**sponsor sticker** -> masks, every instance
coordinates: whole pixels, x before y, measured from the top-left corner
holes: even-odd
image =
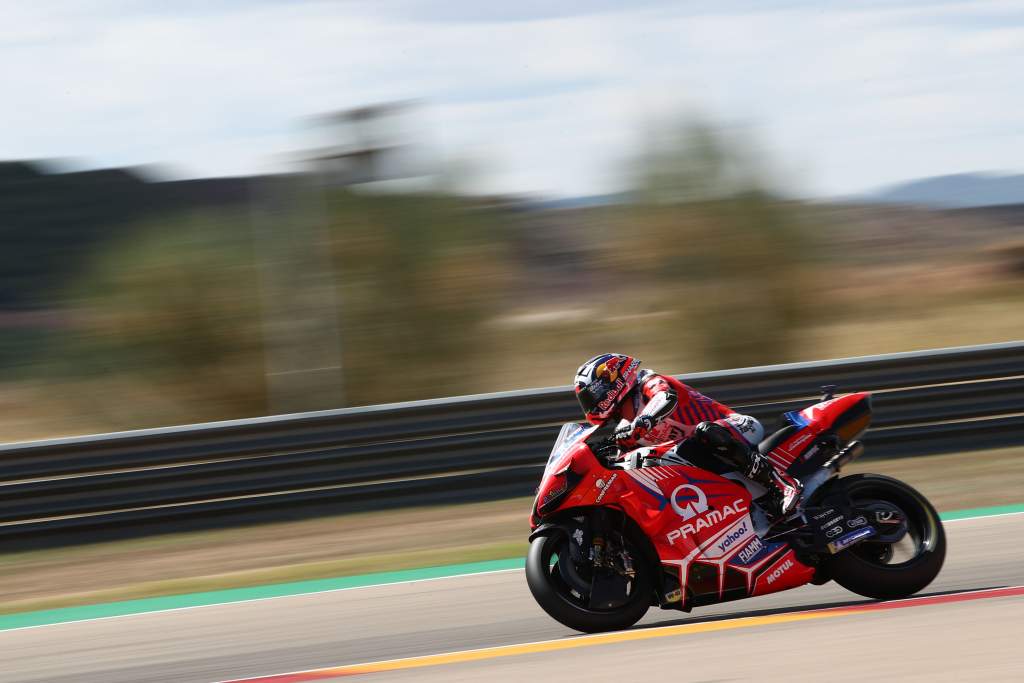
[[[813,519],[819,520],[834,514],[836,512],[834,508],[829,509],[816,515],[813,515]]]
[[[741,498],[735,500],[731,505],[727,504],[720,509],[712,509],[697,517],[691,522],[687,522],[678,528],[671,531],[666,535],[666,540],[672,545],[678,540],[700,531],[712,528],[724,521],[739,514],[749,512],[745,500]]]
[[[812,438],[813,434],[808,433],[808,434],[803,435],[793,442],[789,447],[790,449],[795,448],[799,446],[811,438]]]
[[[605,399],[600,402],[597,406],[597,411],[602,413],[612,407],[618,398],[621,390],[625,385],[625,381],[620,377],[612,386],[609,390],[609,392]]]
[[[565,477],[562,477],[561,480],[557,486],[546,493],[542,500],[542,505],[546,505],[558,496],[566,491],[568,487],[568,483]]]
[[[738,528],[728,533],[722,541],[718,545],[718,550],[724,552],[735,544],[739,540],[746,537],[749,531],[749,525],[745,520]]]
[[[747,442],[753,445],[761,441],[764,435],[764,430],[761,424],[753,418],[749,416],[737,414],[733,414],[725,418],[726,422],[734,427]]]
[[[770,585],[780,578],[783,574],[794,566],[793,560],[789,559],[766,576],[766,583]]]
[[[800,456],[802,461],[806,461],[811,459],[814,455],[818,453],[819,449],[817,445],[815,445],[810,448],[801,456]]]
[[[874,535],[875,531],[869,527],[865,527],[849,533],[828,544],[829,551],[834,554],[848,547],[869,536]]]
[[[595,370],[595,376],[606,377],[610,380],[614,381],[618,375],[619,367],[622,361],[620,357],[613,356],[599,366]]]
[[[737,414],[733,414],[724,419],[725,421],[732,425],[742,434],[753,434],[756,430],[753,419],[752,417]]]
[[[740,550],[737,555],[740,564],[749,564],[765,547],[760,538],[755,536],[750,541],[747,546]]]
[[[868,522],[864,516],[860,516],[847,521],[847,525],[851,528],[855,528],[858,527],[863,526]]]
[[[599,479],[596,483],[597,488],[601,489],[600,492],[596,498],[595,503],[600,503],[606,494],[610,489],[614,481],[615,481],[619,473],[615,473],[606,481]]]
[[[843,532],[843,528],[840,526],[836,526],[826,531],[826,536],[829,538],[833,538],[837,536]]]
[[[669,498],[671,506],[676,513],[684,520],[689,520],[707,511],[709,508],[706,494],[699,487],[689,484],[682,484],[674,489]],[[678,497],[681,491],[688,491],[693,493],[697,498],[684,507],[679,506]]]

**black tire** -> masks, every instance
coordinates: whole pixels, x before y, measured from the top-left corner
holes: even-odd
[[[566,556],[568,537],[563,533],[557,531],[549,535],[538,537],[531,543],[526,562],[526,575],[528,586],[539,605],[553,618],[564,625],[575,630],[589,633],[624,629],[631,626],[644,616],[650,606],[653,592],[651,570],[646,562],[637,561],[635,567],[635,578],[631,581],[627,602],[610,610],[597,610],[584,606],[574,598],[551,563],[553,555],[559,555],[559,561]],[[640,559],[640,553],[633,553],[634,557]]]
[[[938,574],[943,564],[946,550],[946,538],[938,514],[924,496],[908,485],[896,479],[876,474],[859,474],[837,480],[829,490],[834,493],[839,486],[849,496],[855,506],[870,500],[879,500],[896,506],[905,514],[908,529],[905,539],[909,538],[916,555],[900,563],[888,563],[892,555],[892,547],[866,540],[833,557],[827,567],[828,575],[845,588],[862,596],[878,599],[896,599],[908,597],[927,587]]]

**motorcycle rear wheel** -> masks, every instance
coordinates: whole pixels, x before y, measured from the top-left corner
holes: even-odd
[[[556,563],[563,561],[572,561],[568,549],[569,537],[563,533],[557,532],[536,538],[531,544],[526,561],[526,576],[528,585],[536,601],[550,616],[564,625],[575,630],[589,633],[624,629],[631,626],[644,616],[651,604],[653,588],[651,570],[644,561],[635,562],[635,576],[630,582],[628,595],[624,603],[610,609],[594,609],[584,605],[583,601],[563,579]],[[640,554],[634,551],[633,556],[639,558]]]
[[[907,531],[900,545],[911,545],[913,555],[908,559],[893,563],[895,544],[878,543],[868,539],[833,557],[829,563],[828,574],[839,584],[853,592],[866,597],[878,599],[899,599],[915,594],[930,584],[938,574],[943,564],[946,550],[946,540],[943,527],[937,513],[924,496],[908,485],[896,479],[876,474],[859,474],[837,480],[833,486],[842,487],[855,507],[863,507],[875,501],[882,505],[896,507],[902,512],[906,521]]]

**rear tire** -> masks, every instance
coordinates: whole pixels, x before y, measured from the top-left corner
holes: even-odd
[[[872,474],[859,474],[837,480],[833,486],[842,488],[856,506],[875,500],[896,506],[905,514],[908,529],[905,538],[912,541],[916,554],[909,559],[895,564],[889,562],[893,557],[892,545],[872,543],[870,538],[833,557],[827,567],[828,575],[845,588],[862,596],[878,599],[896,599],[908,597],[928,586],[938,574],[943,564],[946,550],[946,538],[938,514],[924,496],[908,485],[893,478]]]
[[[557,532],[534,539],[531,544],[526,561],[526,575],[528,586],[539,605],[553,618],[569,628],[588,633],[624,629],[630,627],[642,618],[650,606],[653,592],[651,570],[647,563],[639,560],[643,556],[638,552],[632,553],[636,559],[635,572],[625,604],[609,610],[596,610],[582,605],[560,578],[557,566],[552,565],[552,555],[558,555],[558,561],[568,557],[567,548],[568,538],[564,533]]]

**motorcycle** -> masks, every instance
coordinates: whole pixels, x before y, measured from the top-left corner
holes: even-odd
[[[810,583],[820,585],[832,580],[856,594],[875,599],[901,599],[922,590],[939,574],[947,544],[939,516],[924,496],[902,481],[873,473],[838,477],[841,468],[864,453],[859,438],[871,423],[871,393],[863,392],[836,397],[827,386],[821,402],[783,415],[786,425],[760,443],[760,452],[804,484],[803,498],[795,512],[781,520],[771,520],[756,500],[765,490],[737,472],[727,472],[681,447],[686,441],[636,449],[624,454],[609,434],[615,425],[564,424],[549,457],[533,505],[526,578],[534,598],[551,617],[570,628],[587,633],[632,627],[652,606],[689,612],[691,608],[791,589]]]

